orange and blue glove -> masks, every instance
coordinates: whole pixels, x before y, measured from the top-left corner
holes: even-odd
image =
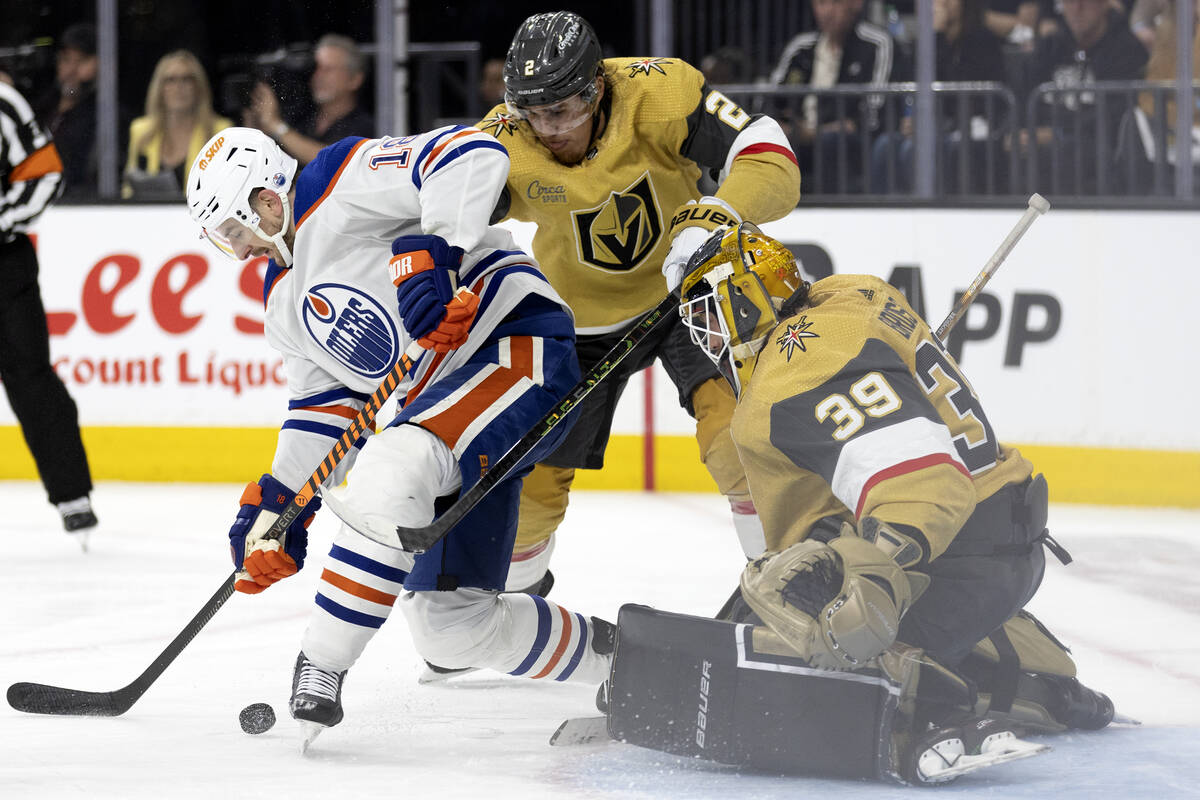
[[[409,235],[399,237],[392,242],[393,256],[389,263],[390,275],[397,290],[398,311],[410,336],[425,348],[444,353],[461,346],[468,336],[479,305],[479,298],[465,287],[455,289],[464,250],[450,245],[438,235]]]
[[[295,493],[268,474],[264,474],[258,483],[248,483],[241,498],[241,506],[229,533],[231,554],[235,567],[239,570],[235,578],[235,590],[245,593],[259,593],[276,582],[297,572],[303,567],[307,546],[307,529],[321,504],[320,497],[313,497],[279,539],[265,539],[265,534],[282,512],[292,503]]]

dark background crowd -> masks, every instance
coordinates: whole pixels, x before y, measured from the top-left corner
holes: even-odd
[[[1075,196],[1170,196],[1174,190],[1173,90],[1129,82],[1175,80],[1176,14],[1173,0],[932,0],[936,44],[933,80],[964,83],[936,95],[933,172],[936,195],[994,195],[1035,190]],[[203,4],[124,2],[117,4],[117,92],[123,198],[137,200],[178,198],[193,155],[212,132],[232,123],[260,127],[302,162],[342,135],[395,133],[374,116],[375,3],[368,0],[236,3],[220,0]],[[750,110],[769,113],[782,123],[801,161],[806,196],[910,195],[918,183],[913,90],[894,85],[915,79],[916,9],[913,1],[849,0],[750,1],[722,5],[676,2],[675,55],[688,59]],[[54,0],[8,0],[0,40],[0,72],[28,98],[62,152],[68,199],[96,197],[96,36],[94,7]],[[475,120],[503,98],[502,60],[514,30],[536,6],[463,1],[409,4],[410,129]],[[645,55],[649,47],[644,0],[571,3],[594,24],[608,55]]]

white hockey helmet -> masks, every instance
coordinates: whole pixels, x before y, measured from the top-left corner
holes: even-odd
[[[250,232],[275,245],[288,266],[293,258],[282,238],[290,225],[291,212],[288,196],[297,167],[297,161],[288,155],[269,137],[257,129],[231,126],[215,134],[199,152],[188,175],[187,200],[191,217],[201,226],[202,236],[228,257],[238,260],[238,244],[235,240],[241,233],[238,223]],[[283,204],[283,227],[277,234],[267,235],[259,227],[261,219],[250,203],[251,192],[259,188],[271,190],[281,197]]]

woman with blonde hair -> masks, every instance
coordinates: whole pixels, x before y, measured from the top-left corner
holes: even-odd
[[[135,119],[130,126],[130,143],[122,195],[127,198],[182,195],[186,184],[186,173],[203,144],[217,131],[232,125],[230,120],[216,115],[212,105],[211,88],[203,67],[194,54],[186,50],[177,50],[163,56],[156,65],[148,87],[144,116]]]

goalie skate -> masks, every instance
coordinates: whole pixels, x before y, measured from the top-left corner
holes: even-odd
[[[925,735],[914,746],[904,767],[903,776],[910,783],[924,785],[948,783],[965,774],[988,767],[1037,755],[1050,750],[1048,746],[1019,739],[1012,730],[994,718],[982,718],[950,728],[942,728]]]

